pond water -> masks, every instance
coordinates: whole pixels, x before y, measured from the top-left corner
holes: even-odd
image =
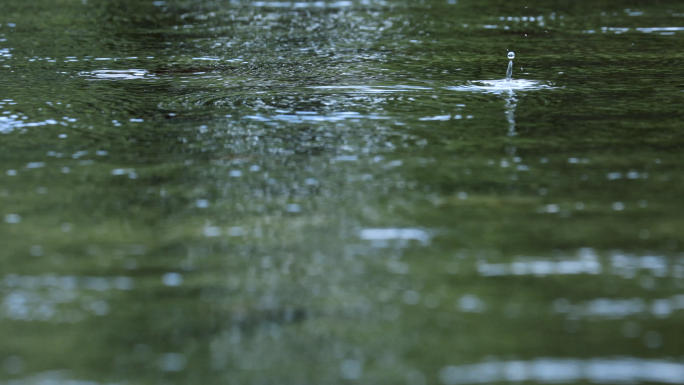
[[[205,0],[2,0],[0,16],[0,384],[361,384],[588,383],[684,383],[684,124],[684,3],[676,0],[647,1],[357,0],[293,1]],[[512,82],[505,81],[509,51],[515,52]]]

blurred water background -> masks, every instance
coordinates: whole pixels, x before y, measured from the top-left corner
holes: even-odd
[[[327,0],[321,1],[177,0],[1,0],[0,11],[0,384],[331,384],[630,383],[684,384],[684,166],[684,3],[680,1]],[[515,51],[512,83],[504,84],[509,51]]]

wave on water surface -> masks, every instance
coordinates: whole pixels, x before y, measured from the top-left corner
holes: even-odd
[[[126,70],[98,70],[87,72],[80,72],[79,75],[84,76],[91,77],[95,78],[91,80],[133,80],[151,78],[150,74],[147,70],[141,69],[130,69]]]
[[[404,85],[339,85],[335,86],[313,86],[308,88],[320,90],[347,93],[386,93],[403,92],[421,90],[431,90],[431,88],[427,87]]]
[[[540,81],[523,79],[513,79],[509,80],[503,79],[498,80],[485,80],[471,81],[459,86],[446,87],[447,90],[458,91],[497,93],[501,93],[515,91],[532,91],[546,89],[557,89],[551,84]]]

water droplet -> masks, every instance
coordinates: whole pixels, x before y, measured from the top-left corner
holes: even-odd
[[[515,56],[514,52],[509,52],[508,55],[508,59],[514,59],[515,57]]]

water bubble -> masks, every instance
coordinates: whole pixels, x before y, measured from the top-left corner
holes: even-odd
[[[509,52],[508,55],[508,59],[512,59],[511,60],[515,58],[515,56],[514,52]]]

